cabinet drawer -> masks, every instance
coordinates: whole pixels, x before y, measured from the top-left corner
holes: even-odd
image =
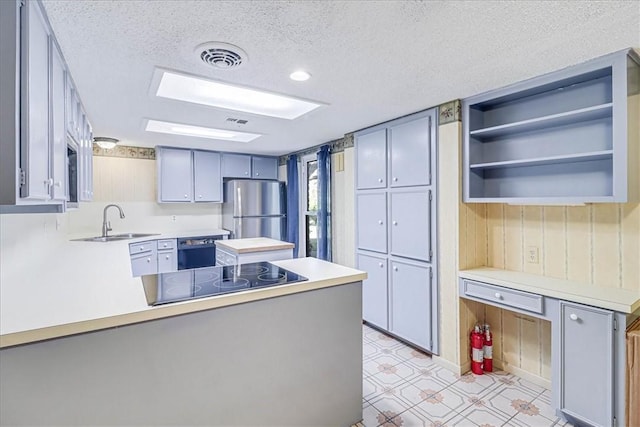
[[[509,308],[515,308],[540,314],[544,314],[543,296],[506,288],[485,283],[478,282],[467,280],[463,280],[463,293],[468,296],[484,300],[495,305],[502,306]]]
[[[216,252],[216,265],[235,265],[236,263],[236,257],[230,254],[225,252],[218,249]]]
[[[129,245],[130,254],[132,255],[140,253],[157,249],[157,243],[154,239],[154,241],[148,241],[136,243],[133,243]]]
[[[176,248],[176,239],[165,239],[161,240],[157,240],[157,249],[159,250],[172,249]]]

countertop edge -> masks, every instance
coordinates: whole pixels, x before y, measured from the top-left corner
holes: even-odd
[[[0,349],[57,338],[124,326],[154,320],[219,308],[320,289],[362,281],[367,277],[366,273],[357,273],[337,277],[301,282],[269,288],[257,289],[212,297],[158,306],[135,312],[36,329],[0,335]]]
[[[474,280],[508,288],[529,292],[553,298],[561,299],[567,301],[589,305],[627,314],[633,313],[640,309],[640,293],[625,289],[599,287],[584,283],[566,280],[545,276],[539,276],[528,273],[497,269],[486,267],[479,269],[460,270],[458,273],[459,278]],[[566,291],[552,289],[542,286],[538,286],[518,280],[518,276],[549,283],[559,283],[563,282],[575,286],[583,286],[588,293],[590,288],[593,290],[635,295],[635,301],[625,302],[605,299],[592,295],[581,295]],[[492,273],[504,275],[514,274],[513,280],[495,277]]]

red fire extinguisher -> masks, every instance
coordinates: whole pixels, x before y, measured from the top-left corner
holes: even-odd
[[[493,368],[492,359],[492,333],[490,332],[490,328],[488,324],[485,324],[484,327],[483,357],[484,359],[483,363],[483,367],[484,371],[488,372],[492,372]]]
[[[471,346],[472,352],[471,365],[471,369],[473,373],[479,375],[483,374],[483,356],[484,338],[479,326],[476,325],[471,335]]]

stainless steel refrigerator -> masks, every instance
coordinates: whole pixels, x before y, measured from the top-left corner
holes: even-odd
[[[244,179],[226,181],[224,188],[224,200],[222,210],[222,227],[231,233],[230,238],[240,238],[267,237],[283,241],[286,237],[286,199],[285,184],[279,181]]]

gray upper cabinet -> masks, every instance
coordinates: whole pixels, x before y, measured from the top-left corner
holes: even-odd
[[[367,279],[363,281],[362,289],[363,301],[363,311],[362,315],[364,320],[384,329],[388,329],[388,305],[387,282],[388,271],[387,266],[387,258],[362,254],[358,254],[357,257],[358,268],[368,273]]]
[[[193,199],[192,155],[190,150],[162,148],[156,151],[158,168],[158,176],[159,180],[158,184],[159,202],[191,202]]]
[[[73,88],[72,80],[41,3],[41,1],[0,1],[0,43],[4,60],[0,61],[0,84],[2,88],[0,126],[0,204],[10,206],[21,206],[20,212],[64,212],[69,194],[67,159],[67,145],[80,150],[81,143],[79,136],[69,132],[77,129],[77,120],[72,128],[69,122],[73,114],[82,109],[77,92]],[[78,175],[92,165],[78,161]],[[85,117],[83,122],[89,125]]]
[[[437,308],[432,306],[431,279],[431,267],[392,260],[390,276],[390,320],[389,331],[423,348],[428,349],[432,348],[431,341],[432,320],[431,311]]]
[[[248,154],[226,153],[222,153],[222,178],[248,178],[274,180],[278,180],[278,157],[253,156]]]
[[[637,117],[640,110],[640,57],[634,50],[626,50],[591,60],[581,64],[463,100],[464,151],[463,160],[464,190],[462,199],[466,202],[488,202],[552,204],[567,204],[601,202],[628,202],[640,200],[640,176],[634,163],[640,155],[640,122]]]
[[[50,43],[48,26],[40,6],[36,1],[25,2],[22,24],[22,99],[27,100],[22,105],[21,125],[22,133],[21,137],[22,165],[25,181],[21,196],[28,199],[49,200],[53,179],[50,174],[49,115],[49,57]]]
[[[278,180],[278,158],[274,157],[266,157],[252,156],[252,178],[257,179]]]
[[[356,196],[357,210],[357,220],[355,225],[357,230],[357,247],[360,249],[373,251],[383,253],[387,253],[387,208],[386,193],[382,192],[376,192],[374,193],[361,193]]]
[[[220,153],[203,151],[193,151],[194,177],[194,202],[222,202],[222,196],[221,163]]]
[[[161,147],[156,147],[156,162],[158,169],[158,202],[222,202],[222,193],[221,164],[220,153],[206,151]]]
[[[251,178],[251,156],[243,154],[223,153],[222,156],[222,176],[225,178]]]
[[[390,204],[391,214],[390,218],[391,242],[390,253],[394,255],[429,262],[431,257],[431,221],[430,190],[419,189],[415,190],[390,193]]]
[[[51,112],[51,159],[53,186],[51,195],[52,199],[62,201],[67,199],[66,172],[67,149],[66,134],[65,99],[66,73],[62,56],[55,42],[50,38],[51,68],[50,102]]]
[[[614,425],[613,415],[614,411],[613,395],[614,391],[614,319],[612,311],[566,302],[560,302],[560,385],[560,408],[573,424],[579,425],[608,426]]]
[[[431,177],[431,144],[430,117],[426,117],[389,127],[390,163],[390,187],[396,187],[430,185]]]
[[[366,189],[385,188],[387,185],[387,152],[386,129],[381,129],[358,137],[357,162],[357,189]]]

